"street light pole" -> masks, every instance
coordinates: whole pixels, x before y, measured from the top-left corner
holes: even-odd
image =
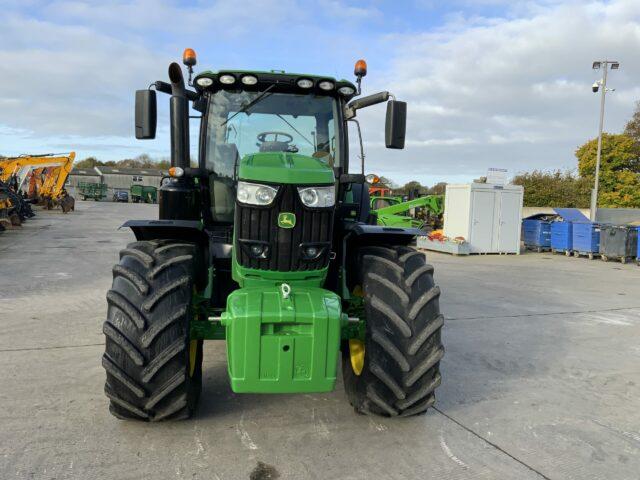
[[[600,112],[598,138],[594,188],[591,195],[590,216],[591,221],[595,221],[597,209],[597,205],[599,186],[599,178],[601,159],[602,139],[604,119],[605,103],[608,68],[610,64],[612,69],[619,69],[619,62],[605,60],[603,61],[597,61],[593,63],[593,69],[599,69],[601,65],[604,67],[604,71],[602,80],[594,85],[594,91],[597,92],[596,85],[598,85],[602,88],[600,106]]]

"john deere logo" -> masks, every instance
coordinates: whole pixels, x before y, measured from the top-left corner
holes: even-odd
[[[282,228],[291,228],[295,227],[296,222],[296,218],[294,213],[286,212],[281,212],[278,217],[278,226]]]

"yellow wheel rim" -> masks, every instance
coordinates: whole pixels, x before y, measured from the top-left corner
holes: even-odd
[[[365,346],[363,341],[356,339],[349,339],[349,346],[350,358],[352,369],[356,376],[360,376],[362,372],[364,367],[365,353]]]
[[[198,340],[191,340],[189,346],[189,376],[192,377],[194,373],[196,365],[196,361],[198,345]]]

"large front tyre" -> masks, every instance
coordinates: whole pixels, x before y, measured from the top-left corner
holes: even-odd
[[[133,242],[120,252],[120,262],[113,269],[113,285],[107,294],[108,308],[107,319],[103,327],[106,343],[102,364],[106,371],[105,393],[110,400],[110,412],[118,418],[151,421],[188,418],[195,411],[201,387],[202,365],[202,341],[189,339],[190,320],[193,315],[192,300],[196,275],[198,252],[193,244],[169,240]]]
[[[349,400],[357,412],[385,416],[410,416],[423,413],[436,402],[434,392],[441,382],[439,363],[445,352],[441,342],[441,329],[444,320],[439,310],[439,288],[434,283],[432,266],[426,264],[424,254],[408,247],[368,247],[361,250],[356,274],[360,279],[361,292],[364,298],[366,329],[364,341],[352,340],[344,343],[342,368],[345,387]]]

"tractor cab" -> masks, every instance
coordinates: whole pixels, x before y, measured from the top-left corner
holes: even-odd
[[[344,153],[341,102],[355,93],[355,87],[347,82],[337,83],[334,79],[273,72],[227,72],[206,72],[198,75],[194,82],[206,105],[201,129],[203,153],[202,166],[208,173],[211,196],[211,219],[215,222],[232,222],[240,171],[245,180],[275,180],[275,184],[282,180],[283,170],[290,173],[289,180],[293,181],[296,176],[304,183],[315,180],[333,182],[334,169],[340,167]]]

